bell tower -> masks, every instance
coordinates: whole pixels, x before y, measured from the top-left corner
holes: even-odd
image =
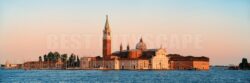
[[[103,32],[103,58],[105,59],[109,59],[111,55],[111,34],[109,33],[111,33],[109,25],[108,15],[106,15],[106,21],[105,26]]]

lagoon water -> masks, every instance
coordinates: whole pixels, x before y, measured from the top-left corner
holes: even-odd
[[[234,70],[228,70],[216,68],[213,68],[208,71],[187,71],[189,70],[183,71],[172,70],[166,71],[141,71],[119,70],[108,70],[104,71],[100,70],[27,70],[29,71],[21,70],[0,70],[0,83],[250,83],[250,71]]]

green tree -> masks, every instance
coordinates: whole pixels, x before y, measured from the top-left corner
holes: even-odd
[[[52,56],[51,61],[56,61],[56,58],[53,52]]]
[[[69,58],[68,65],[69,63],[69,67],[73,67],[74,65],[75,60],[74,56],[76,56],[72,53]]]
[[[39,56],[39,62],[42,62],[42,58],[43,57]]]
[[[80,60],[78,56],[77,57],[77,67],[80,67]]]
[[[68,67],[77,67],[78,66],[78,62],[77,62],[77,55],[76,55],[72,53],[69,58],[69,60],[67,62],[68,63]],[[79,58],[78,58],[79,59]],[[79,60],[80,61],[80,60]]]
[[[73,58],[72,64],[73,62],[73,67],[77,66],[76,65],[76,55],[74,55]]]
[[[42,57],[45,59],[42,60],[47,61],[48,61],[48,58],[46,54]]]
[[[54,52],[54,58],[53,56],[54,61],[58,61],[56,60],[60,59],[60,56],[59,52],[55,51],[57,52]]]
[[[62,54],[61,57],[62,62],[66,62],[68,57],[67,54]]]
[[[241,63],[239,64],[239,68],[244,70],[249,69],[250,69],[250,67],[246,58],[243,58]]]
[[[51,52],[49,52],[48,55],[48,61],[53,61],[54,54]]]

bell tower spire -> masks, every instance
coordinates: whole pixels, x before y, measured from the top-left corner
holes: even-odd
[[[105,26],[105,30],[110,31],[109,22],[108,15],[106,15],[106,21]]]
[[[111,33],[109,24],[108,15],[106,15],[106,21],[103,32],[103,58],[105,59],[109,59],[111,55]]]
[[[111,32],[109,24],[108,15],[106,15],[106,20],[103,32],[104,37],[103,35],[103,39],[111,39],[111,33],[110,35]]]

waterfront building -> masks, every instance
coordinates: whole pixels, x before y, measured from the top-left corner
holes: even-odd
[[[142,69],[140,70],[145,69],[150,69],[149,64],[149,60],[147,59],[120,59],[119,62],[120,62],[119,66],[120,64],[119,69]]]
[[[64,68],[64,64],[59,58],[58,61],[29,61],[24,63],[23,65],[23,69],[63,69]]]
[[[202,56],[204,57],[200,57],[186,56],[176,55],[172,55],[168,57],[170,57],[169,63],[170,61],[170,69],[175,70],[194,70],[192,69],[197,70],[209,70],[209,58]]]
[[[83,69],[90,69],[90,61],[93,60],[91,59],[95,57],[82,57],[80,60],[80,68]]]
[[[155,53],[156,56],[153,56],[151,60],[151,66],[152,68],[150,69],[169,69],[169,63],[168,62],[169,60],[167,56],[166,57],[167,53],[165,49],[158,49]]]
[[[119,67],[119,63],[118,59],[105,59],[107,60],[103,59],[95,59],[91,61],[91,65],[90,65],[92,69],[121,69]]]

